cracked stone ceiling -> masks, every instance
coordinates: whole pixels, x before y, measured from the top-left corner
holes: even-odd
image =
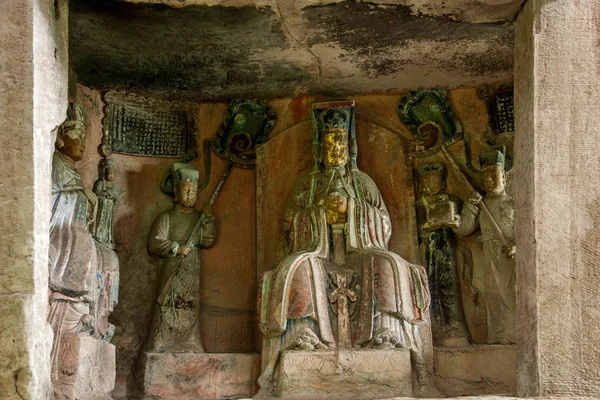
[[[513,59],[514,20],[524,0],[381,0],[377,1],[253,0],[71,0],[70,19],[70,63],[81,83],[97,89],[121,89],[167,98],[200,101],[228,100],[235,97],[259,97],[268,99],[308,94],[331,96],[378,93],[398,93],[403,90],[430,87],[459,87],[512,79]]]

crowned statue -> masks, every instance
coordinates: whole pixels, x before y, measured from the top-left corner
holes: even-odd
[[[421,345],[417,324],[425,320],[430,300],[426,273],[422,267],[410,263],[387,249],[392,231],[390,217],[376,184],[369,176],[356,168],[356,141],[354,127],[354,106],[314,109],[313,171],[299,179],[293,187],[284,216],[284,228],[288,246],[288,254],[275,269],[264,274],[260,298],[260,328],[267,339],[265,348],[267,364],[259,381],[263,387],[277,374],[277,363],[281,352],[288,350],[356,349],[366,348],[387,349],[403,348],[411,350],[413,361],[423,373]]]

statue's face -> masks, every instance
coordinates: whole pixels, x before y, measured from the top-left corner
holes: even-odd
[[[85,150],[84,137],[83,132],[79,129],[75,129],[67,134],[63,134],[62,138],[64,145],[60,149],[61,153],[68,157],[74,161],[78,161],[82,159]]]
[[[498,195],[503,193],[505,189],[504,174],[503,168],[499,165],[489,165],[484,167],[482,172],[483,178],[483,182],[484,188],[488,195]]]
[[[426,172],[421,175],[421,191],[427,195],[434,195],[440,192],[444,189],[444,183],[441,171],[434,170]]]
[[[322,159],[324,164],[330,166],[342,166],[346,164],[348,160],[348,144],[345,136],[338,134],[327,134],[323,136],[321,146]]]
[[[196,182],[190,180],[186,180],[179,183],[177,187],[175,201],[182,206],[190,208],[195,206],[196,201],[197,197],[197,186]]]
[[[114,181],[116,173],[115,168],[111,167],[109,167],[105,169],[105,179],[108,181]]]

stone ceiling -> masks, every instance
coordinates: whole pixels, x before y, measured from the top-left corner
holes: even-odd
[[[397,93],[407,89],[445,86],[450,87],[473,86],[481,83],[512,79],[514,27],[512,23],[524,0],[385,0],[365,2],[351,1],[280,0],[70,0],[70,63],[81,83],[100,90],[121,89],[167,98],[200,101],[217,101],[240,97],[278,98],[307,94],[331,96],[377,93]]]

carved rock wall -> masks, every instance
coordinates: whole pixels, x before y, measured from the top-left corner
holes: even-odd
[[[1,168],[0,201],[0,316],[0,397],[11,399],[45,399],[50,397],[50,352],[52,344],[52,331],[46,321],[47,304],[48,230],[50,215],[50,162],[54,146],[53,128],[62,122],[66,115],[68,70],[67,51],[68,1],[62,0],[55,2],[37,1],[14,1],[3,3],[0,16],[0,128],[4,139],[0,151]]]
[[[599,62],[600,18],[598,2],[591,0],[530,1],[518,19],[515,74],[517,131],[516,183],[518,188],[516,199],[517,236],[520,248],[517,253],[518,310],[519,364],[519,395],[600,396],[598,360],[600,355],[595,332],[600,320],[599,274],[600,210],[600,168],[597,145],[600,139],[598,132],[600,97],[600,77]]]
[[[206,352],[219,353],[260,351],[261,337],[255,326],[255,309],[257,278],[264,270],[274,268],[283,251],[282,210],[295,179],[312,168],[310,104],[324,98],[312,97],[273,100],[269,102],[277,116],[277,122],[263,151],[271,152],[267,175],[263,169],[251,170],[233,169],[214,206],[218,227],[218,238],[216,247],[202,251],[202,267],[201,271],[203,340]],[[119,170],[115,185],[123,192],[116,209],[114,235],[122,249],[118,252],[121,268],[120,300],[110,320],[118,327],[113,342],[117,347],[117,383],[115,395],[124,395],[129,384],[129,394],[133,393],[132,372],[150,323],[153,303],[156,297],[158,262],[147,254],[146,243],[151,224],[156,215],[172,206],[172,200],[160,191],[159,184],[174,159],[129,156],[112,154]],[[359,167],[370,174],[378,184],[393,218],[392,249],[408,259],[418,261],[412,173],[412,161],[405,157],[405,151],[410,135],[396,114],[397,95],[352,97],[356,102],[359,149]],[[101,138],[104,103],[100,93],[78,85],[78,95],[85,108],[87,123],[86,156],[79,164],[86,187],[91,185],[97,177],[97,164],[100,158],[96,150]],[[488,129],[488,117],[484,102],[478,98],[474,88],[450,91],[450,99],[463,126],[472,135],[474,163]],[[198,118],[200,139],[211,138],[218,129],[227,110],[227,104],[200,104]],[[209,198],[225,167],[225,162],[212,153],[213,164],[210,185],[200,195],[199,205]],[[450,192],[462,198],[468,197],[459,180],[451,177],[448,182]],[[451,149],[460,163],[464,163],[460,145]],[[475,323],[484,335],[486,326],[481,324],[481,315],[475,314]],[[203,160],[199,159],[196,165],[203,175]],[[266,187],[270,189],[268,198],[264,198]],[[471,238],[476,250],[479,245]]]

